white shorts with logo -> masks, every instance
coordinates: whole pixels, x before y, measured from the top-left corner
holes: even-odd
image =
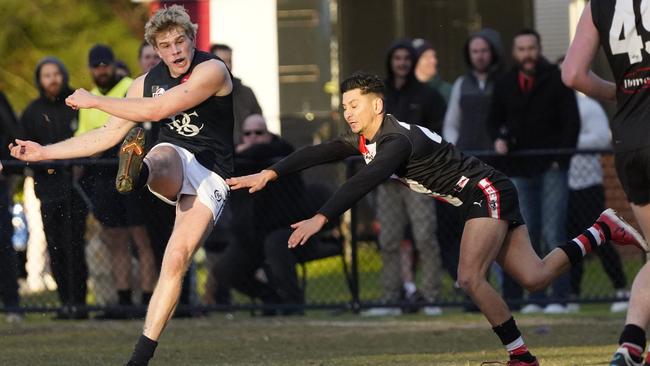
[[[175,201],[170,200],[149,188],[152,193],[165,202],[171,205],[176,205],[181,195],[196,195],[201,203],[208,207],[212,211],[214,223],[217,221],[223,210],[229,195],[229,187],[223,178],[216,173],[206,168],[198,162],[193,154],[184,148],[168,143],[159,143],[152,148],[152,151],[157,148],[163,146],[171,147],[177,152],[181,159],[183,167],[183,182]]]

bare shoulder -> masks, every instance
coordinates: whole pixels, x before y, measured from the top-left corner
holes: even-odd
[[[195,78],[211,84],[215,86],[217,90],[215,94],[217,96],[224,96],[230,94],[232,90],[232,82],[229,71],[223,62],[215,59],[211,59],[198,64],[194,69],[189,79]]]

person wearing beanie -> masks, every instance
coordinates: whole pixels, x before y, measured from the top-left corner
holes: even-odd
[[[57,290],[62,306],[56,315],[56,319],[86,319],[88,315],[84,307],[86,302],[88,270],[84,252],[85,221],[88,209],[78,190],[74,187],[72,169],[59,165],[31,167],[35,184],[35,192],[41,203],[41,212],[52,272],[57,285]],[[73,93],[68,82],[68,73],[63,63],[55,57],[46,57],[37,64],[35,71],[35,82],[40,95],[27,106],[19,121],[23,131],[21,138],[34,140],[41,144],[50,144],[70,138],[76,129],[78,122],[78,112],[65,105],[65,98]]]
[[[446,103],[449,103],[450,96],[452,87],[450,83],[444,80],[441,76],[438,69],[438,60],[436,51],[429,42],[421,38],[416,38],[410,43],[416,52],[416,62],[414,71],[416,77],[419,81],[428,85],[442,95]]]

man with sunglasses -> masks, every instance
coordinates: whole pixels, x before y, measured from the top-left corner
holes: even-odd
[[[280,184],[274,184],[266,190],[250,197],[246,192],[234,192],[229,203],[232,213],[231,228],[234,241],[220,255],[213,273],[219,285],[225,288],[232,288],[253,298],[260,299],[265,306],[264,315],[277,315],[276,304],[300,304],[304,302],[304,296],[294,268],[297,262],[318,256],[321,239],[329,235],[320,235],[310,242],[309,246],[300,250],[288,250],[286,243],[292,231],[289,225],[313,214],[325,200],[329,194],[319,201],[318,194],[312,190],[308,193],[300,174],[293,174],[282,178]],[[235,162],[235,175],[252,174],[291,154],[294,150],[292,145],[280,137],[268,131],[264,116],[254,113],[243,120],[241,132],[242,143],[236,147]],[[258,268],[264,268],[268,282],[259,281],[255,275]],[[285,308],[281,311],[283,315],[300,315],[302,310]]]
[[[268,144],[280,141],[279,137],[270,133],[267,129],[266,123],[263,116],[259,114],[252,114],[244,119],[241,132],[241,138],[242,142],[236,148],[236,153],[240,154],[247,150],[251,147],[258,144]]]

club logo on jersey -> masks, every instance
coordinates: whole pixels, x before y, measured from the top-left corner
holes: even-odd
[[[170,129],[183,136],[192,137],[198,135],[200,131],[204,126],[204,123],[199,126],[192,124],[192,117],[198,117],[198,113],[195,111],[191,113],[184,113],[177,115],[172,118],[172,122],[166,124]]]
[[[152,97],[157,97],[161,96],[165,93],[166,89],[169,86],[165,85],[164,86],[156,85],[152,85],[151,90],[152,93]]]
[[[366,163],[370,163],[374,158],[374,154],[373,153],[369,151],[364,151],[366,152],[362,152],[362,155]]]
[[[181,84],[187,82],[185,81],[189,80],[190,76],[191,76],[191,72],[181,78]]]
[[[219,190],[215,190],[213,194],[213,199],[217,201],[215,202],[219,202],[223,201],[224,198],[222,194]]]
[[[374,158],[376,153],[376,143],[368,144],[367,145],[365,139],[366,138],[361,135],[360,134],[359,140],[359,144],[358,149],[359,151],[362,155],[366,163],[367,164],[371,162]]]

